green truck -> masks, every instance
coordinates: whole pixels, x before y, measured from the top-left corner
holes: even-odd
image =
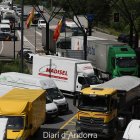
[[[138,65],[136,59],[136,54],[134,50],[129,46],[126,44],[122,43],[112,40],[88,40],[87,45],[87,59],[91,61],[93,65],[95,71],[97,75],[101,78],[106,78],[108,79],[124,75],[138,76]]]

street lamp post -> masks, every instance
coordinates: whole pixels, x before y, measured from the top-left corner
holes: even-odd
[[[15,18],[14,21],[14,39],[13,37],[14,45],[14,61],[15,59]]]

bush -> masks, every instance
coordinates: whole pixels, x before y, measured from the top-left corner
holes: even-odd
[[[1,61],[0,62],[0,73],[7,72],[20,72],[20,62],[17,60],[13,61],[9,61],[7,62],[3,61],[5,62]],[[24,73],[29,73],[29,69],[25,63],[24,66]]]

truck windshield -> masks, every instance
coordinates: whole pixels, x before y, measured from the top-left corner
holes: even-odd
[[[136,59],[137,58],[126,57],[122,57],[124,58],[117,58],[116,63],[119,67],[123,68],[130,67],[136,67],[137,64]]]
[[[87,84],[92,85],[99,84],[100,83],[98,78],[96,77],[98,76],[93,76],[95,75],[91,76],[85,77]]]
[[[0,118],[8,118],[8,122],[7,129],[20,130],[24,128],[24,117],[22,116],[0,116]]]
[[[52,99],[63,99],[64,97],[61,91],[57,88],[49,88],[51,89],[47,89],[47,95],[50,99],[54,100]]]
[[[99,112],[97,111],[101,112],[105,112],[108,111],[108,101],[107,97],[98,97],[100,96],[92,97],[88,96],[84,95],[85,96],[82,96],[79,102],[79,109],[82,110],[87,110]]]

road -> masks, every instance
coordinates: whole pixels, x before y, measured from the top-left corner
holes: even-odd
[[[44,125],[42,125],[38,132],[35,135],[32,139],[33,140],[49,140],[53,139],[53,140],[57,139],[68,140],[76,140],[78,139],[78,135],[76,134],[75,127],[76,117],[75,115],[77,111],[77,108],[73,106],[73,102],[72,98],[68,97],[67,96],[67,100],[69,104],[70,111],[66,114],[59,114],[58,118],[47,121]],[[41,29],[40,31],[37,27],[35,30],[35,27],[31,27],[28,29],[24,28],[24,48],[27,47],[31,48],[33,52],[36,52],[36,50],[43,50],[42,45],[42,38]],[[14,42],[10,41],[4,41],[6,42],[1,41],[0,44],[0,54],[1,58],[3,56],[13,58],[13,54],[14,54],[13,50],[14,46]],[[109,39],[116,39],[117,37],[103,33],[99,32],[95,30],[92,34],[94,36]],[[21,45],[20,41],[21,37],[21,33],[20,30],[16,32],[16,36],[17,35],[19,40],[17,41],[16,42],[16,53],[21,49]],[[119,132],[118,135],[112,140],[120,140],[123,133],[124,132]],[[50,21],[50,25],[55,25],[58,21],[57,19]],[[47,14],[46,17],[47,20],[49,18]],[[80,139],[83,140],[84,140],[86,136],[83,138]],[[53,138],[56,136],[58,138]],[[97,139],[101,140],[100,138]],[[55,136],[53,135],[56,134]]]

